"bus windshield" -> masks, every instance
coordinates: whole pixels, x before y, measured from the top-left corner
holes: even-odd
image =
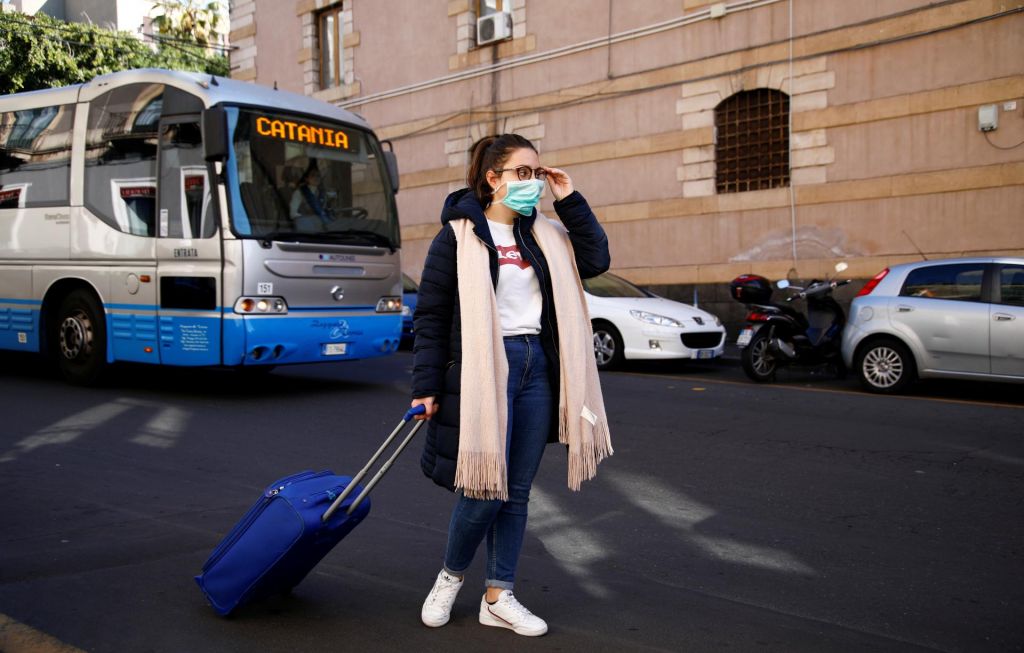
[[[286,240],[388,247],[393,250],[399,247],[399,225],[387,170],[378,142],[366,132],[353,127],[301,117],[247,109],[229,108],[227,112],[231,134],[231,154],[228,166],[231,194],[233,230],[238,236],[269,240]]]

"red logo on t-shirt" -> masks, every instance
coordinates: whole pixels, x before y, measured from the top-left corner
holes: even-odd
[[[522,257],[517,245],[506,246],[498,245],[496,247],[498,253],[499,265],[515,265],[522,269],[529,269],[530,263]]]

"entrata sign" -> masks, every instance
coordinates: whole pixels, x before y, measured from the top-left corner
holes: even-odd
[[[256,131],[262,136],[305,143],[339,149],[349,149],[348,136],[344,131],[320,127],[289,120],[273,119],[261,116],[256,119]]]

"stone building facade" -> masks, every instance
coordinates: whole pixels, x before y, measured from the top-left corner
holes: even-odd
[[[463,185],[468,147],[484,134],[515,130],[536,143],[543,163],[567,169],[610,233],[614,272],[669,296],[698,301],[736,319],[725,290],[730,279],[748,271],[774,278],[820,276],[845,259],[854,278],[868,278],[887,265],[917,258],[1024,252],[1024,3],[993,0],[732,0],[602,0],[454,0],[426,2],[403,0],[238,0],[232,9],[233,76],[326,99],[364,115],[395,148],[402,172],[399,200],[405,270],[417,279],[446,193]],[[477,21],[497,9],[507,14],[508,37],[478,45]],[[762,176],[747,144],[764,136],[777,164]],[[998,128],[979,130],[979,108],[996,109]],[[339,72],[330,84],[324,83],[325,46]],[[726,159],[740,168],[738,186],[723,176]],[[328,14],[338,37],[330,44],[324,27]],[[741,143],[730,155],[726,142]]]

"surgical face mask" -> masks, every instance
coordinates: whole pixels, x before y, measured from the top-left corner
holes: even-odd
[[[513,181],[505,183],[506,189],[506,195],[499,201],[509,208],[525,216],[529,215],[539,202],[545,185],[543,181],[536,179],[529,179],[521,181]],[[496,194],[500,187],[494,190]]]

